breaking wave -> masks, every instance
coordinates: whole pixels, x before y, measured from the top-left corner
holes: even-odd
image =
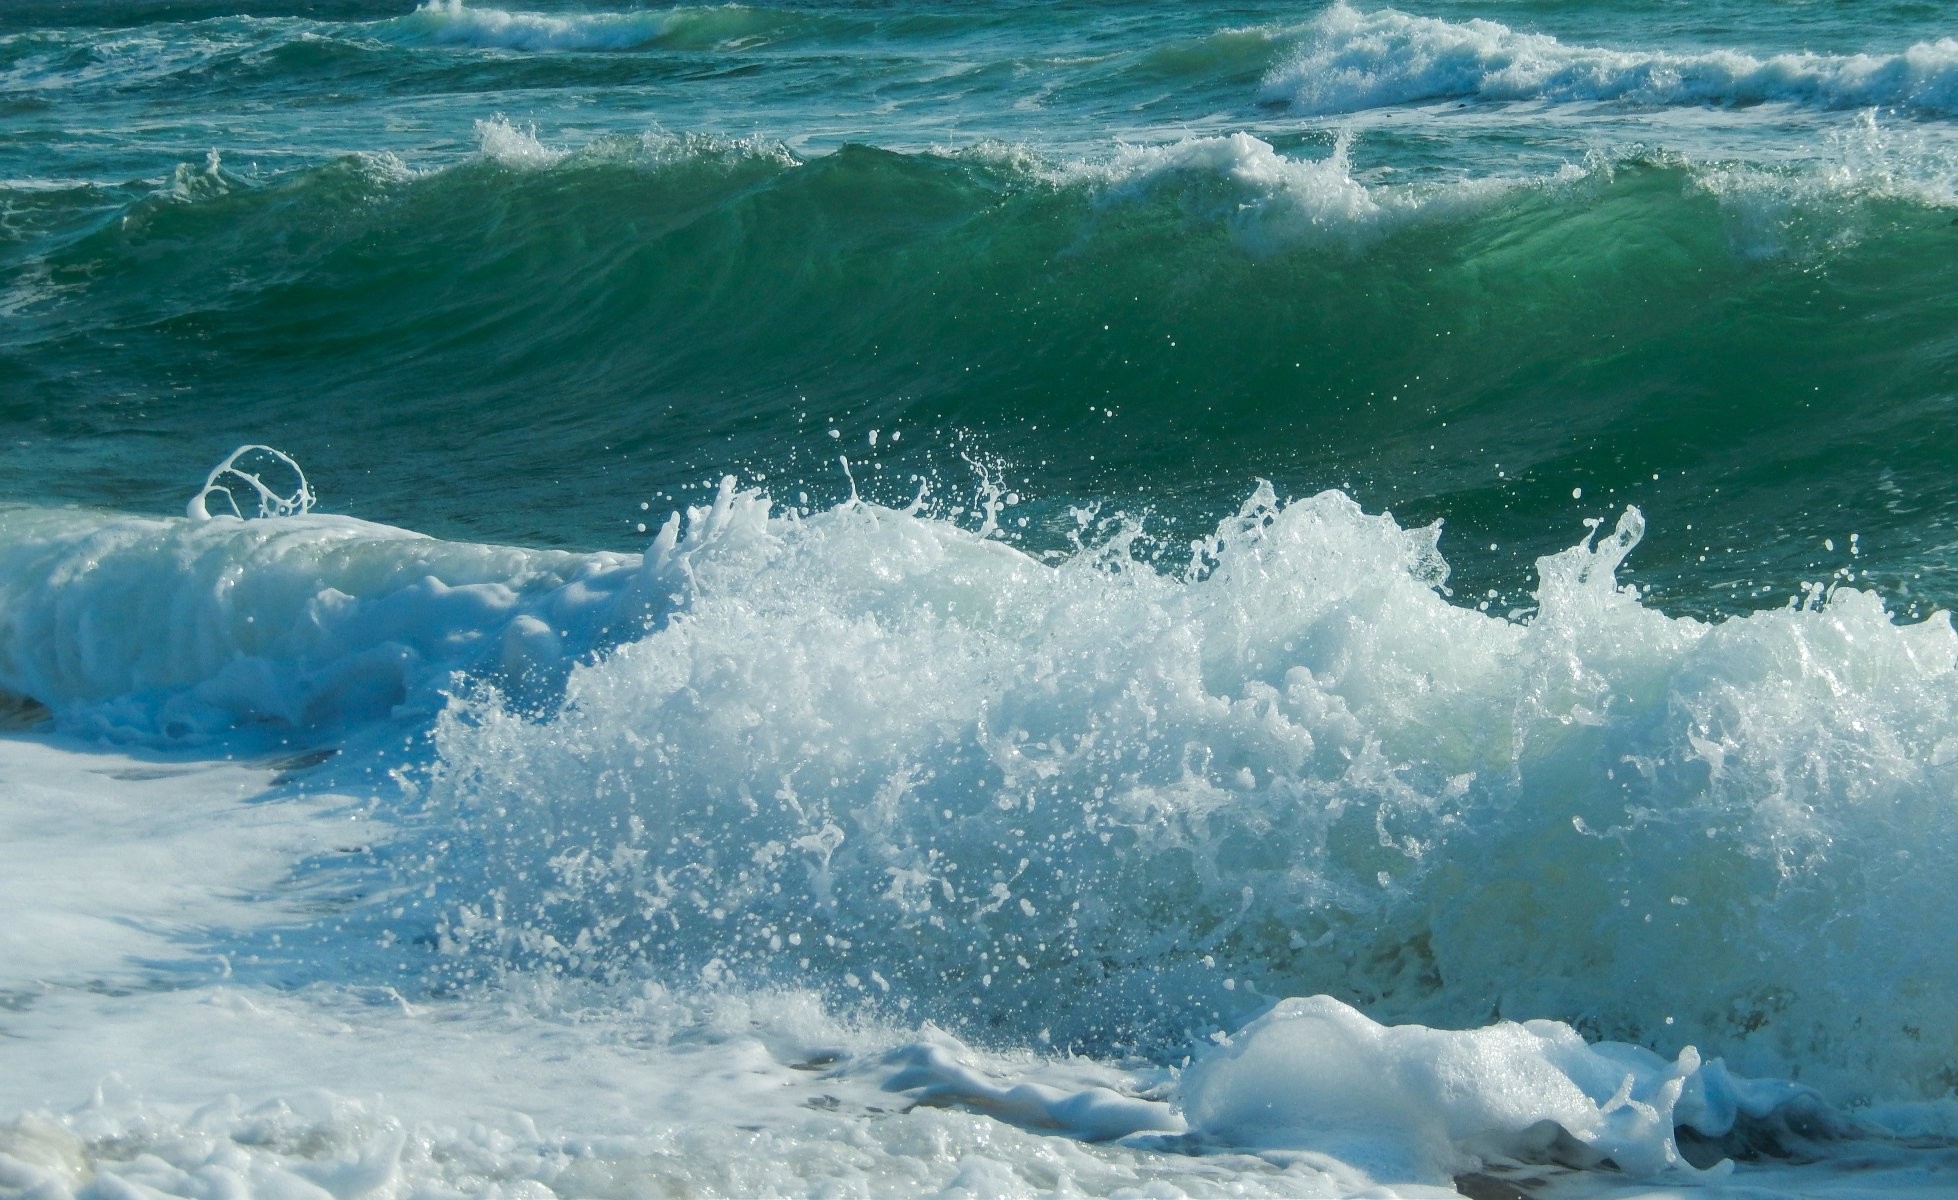
[[[1492,20],[1453,22],[1384,9],[1366,13],[1340,2],[1316,19],[1292,59],[1265,78],[1263,97],[1301,112],[1323,114],[1452,99],[1500,101],[1611,102],[1652,106],[1784,103],[1840,109],[1879,106],[1941,117],[1958,111],[1958,40],[1944,38],[1885,55],[1782,54],[1764,57],[1729,50],[1694,53],[1619,50],[1567,44],[1549,35],[1522,33]]]

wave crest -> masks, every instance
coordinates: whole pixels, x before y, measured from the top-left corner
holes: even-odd
[[[400,26],[429,41],[486,48],[528,51],[630,51],[657,47],[694,48],[747,44],[794,27],[796,15],[734,4],[622,12],[595,12],[561,15],[465,6],[462,0],[427,0],[410,16],[401,20]]]
[[[1783,54],[1762,58],[1735,51],[1684,53],[1628,51],[1566,44],[1548,35],[1522,33],[1488,19],[1455,23],[1386,9],[1366,14],[1340,2],[1317,19],[1295,58],[1266,77],[1261,96],[1304,113],[1329,114],[1440,100],[1619,102],[1650,106],[1703,105],[1735,106],[1779,102],[1840,109],[1889,105],[1938,116],[1958,112],[1958,40],[1943,38],[1888,55]]]
[[[1052,567],[925,517],[855,505],[799,519],[731,494],[658,552],[675,615],[654,632],[572,672],[562,707],[539,719],[485,691],[458,701],[440,721],[427,797],[455,838],[434,914],[458,964],[545,963],[595,977],[857,979],[863,994],[947,1020],[1105,1050],[1164,1044],[1247,1018],[1277,997],[1330,991],[1385,1018],[1468,1025],[1501,1015],[1584,1014],[1584,1033],[1644,1042],[1693,1041],[1750,1071],[1854,1088],[1870,1069],[1931,1095],[1943,1088],[1958,1025],[1937,998],[1958,984],[1912,914],[1934,909],[1958,854],[1944,821],[1944,767],[1958,756],[1958,639],[1947,618],[1897,626],[1875,596],[1842,588],[1815,605],[1710,624],[1655,612],[1614,575],[1642,528],[1629,512],[1611,535],[1539,561],[1538,615],[1519,624],[1449,603],[1434,528],[1404,529],[1333,492],[1286,505],[1262,490],[1176,575],[1129,561],[1119,542]]]

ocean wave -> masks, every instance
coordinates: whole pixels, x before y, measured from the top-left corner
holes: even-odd
[[[144,741],[196,742],[245,727],[336,728],[416,709],[435,712],[456,671],[486,673],[545,686],[640,602],[629,599],[637,556],[584,555],[438,542],[410,532],[345,518],[296,516],[274,520],[105,518],[78,511],[18,509],[0,513],[0,590],[6,616],[0,628],[0,691],[47,706],[73,731]]]
[[[1365,13],[1341,1],[1315,20],[1294,59],[1266,77],[1261,97],[1303,113],[1326,114],[1451,99],[1503,101],[1614,102],[1654,106],[1691,105],[1741,106],[1777,102],[1830,108],[1891,107],[1934,116],[1958,113],[1958,40],[1943,38],[1888,55],[1779,54],[1763,58],[1737,51],[1675,52],[1631,51],[1564,44],[1552,36],[1519,32],[1492,20],[1453,22],[1385,9]]]
[[[1859,206],[1890,200],[1941,208],[1958,203],[1958,161],[1914,134],[1867,111],[1849,125],[1830,131],[1814,160],[1777,166],[1724,162],[1696,163],[1666,152],[1639,152],[1622,159],[1599,152],[1545,171],[1403,182],[1390,167],[1356,169],[1353,132],[1340,130],[1321,154],[1311,145],[1281,151],[1272,143],[1246,132],[1145,144],[1118,143],[1106,154],[1074,157],[1044,155],[1027,146],[990,143],[901,156],[878,167],[951,159],[1000,176],[1005,187],[1036,185],[1089,196],[1097,211],[1168,204],[1196,225],[1226,228],[1242,248],[1261,253],[1311,244],[1364,245],[1386,232],[1416,220],[1445,223],[1474,219],[1522,193],[1591,197],[1620,170],[1672,169],[1686,176],[1685,191],[1716,195],[1737,217],[1735,248],[1750,257],[1772,257],[1830,241],[1805,230],[1825,225],[1838,235],[1855,226]],[[474,125],[481,156],[505,165],[533,169],[610,163],[675,170],[746,159],[787,168],[806,162],[777,141],[650,133],[638,138],[606,138],[575,149],[547,144],[532,126],[516,127],[499,115]]]
[[[25,94],[87,88],[138,88],[208,68],[215,63],[260,49],[273,37],[263,26],[249,23],[200,30],[196,37],[175,38],[142,29],[103,32],[37,31],[0,37],[0,91]]]
[[[0,683],[86,728],[191,737],[254,721],[301,727],[433,709],[463,670],[479,678],[440,720],[429,798],[477,848],[442,871],[449,943],[616,973],[732,961],[763,973],[812,956],[922,998],[952,974],[981,991],[1034,970],[1073,979],[1087,1001],[1001,1018],[1070,1041],[1099,1042],[1116,1014],[1230,1022],[1265,998],[1332,987],[1403,1015],[1445,1019],[1493,999],[1505,1011],[1581,1012],[1614,1035],[1695,1038],[1753,1063],[1839,1082],[1867,1054],[1901,1078],[1933,1083],[1956,1030],[1925,1006],[1940,977],[1896,915],[1941,879],[1950,847],[1936,831],[1942,766],[1958,759],[1958,640],[1946,619],[1897,626],[1874,596],[1844,588],[1804,606],[1711,625],[1656,613],[1613,577],[1643,526],[1629,513],[1611,536],[1539,562],[1538,615],[1520,624],[1446,602],[1436,528],[1404,530],[1333,493],[1287,506],[1260,492],[1178,574],[1131,561],[1128,532],[1055,567],[926,515],[852,505],[800,518],[728,483],[715,503],[673,519],[642,558],[452,545],[342,518],[161,521],[18,509],[5,520],[6,607]],[[951,960],[894,953],[949,920],[977,940]],[[1821,911],[1858,929],[1854,965],[1813,943],[1811,920]],[[1531,883],[1542,871],[1561,899],[1548,911]],[[1888,979],[1880,1005],[1846,980]],[[1742,919],[1758,954],[1728,954]],[[477,822],[487,808],[526,814],[516,822]]]
[[[660,133],[576,143],[507,120],[489,119],[467,161],[429,168],[374,154],[268,175],[200,155],[130,202],[132,191],[34,193],[18,202],[55,245],[0,276],[11,344],[139,391],[192,360],[208,412],[175,425],[184,455],[209,456],[209,414],[249,410],[291,422],[308,467],[365,474],[357,447],[383,439],[407,457],[363,492],[369,516],[441,531],[531,541],[529,479],[576,478],[595,454],[666,484],[744,466],[833,497],[843,480],[802,421],[824,411],[854,428],[982,430],[989,451],[1029,463],[1070,463],[1049,496],[1091,497],[1134,464],[1187,463],[1187,438],[1222,439],[1254,471],[1299,491],[1366,479],[1386,446],[1420,457],[1423,502],[1511,545],[1568,505],[1572,483],[1633,489],[1734,453],[1731,468],[1856,453],[1843,428],[1878,429],[1908,457],[1826,474],[1825,490],[1886,469],[1921,503],[1941,503],[1941,423],[1925,417],[1946,389],[1941,300],[1950,290],[1948,167],[1912,148],[1908,126],[1858,119],[1817,162],[1780,168],[1687,162],[1664,154],[1601,155],[1539,174],[1410,180],[1365,134],[1282,146],[1247,134],[1127,147],[1076,159],[1005,145],[905,154],[862,145],[802,158],[775,141]],[[465,415],[499,453],[550,466],[492,481],[488,509],[457,487],[432,518],[423,481],[445,475],[444,427]],[[896,474],[962,468],[948,438],[906,440],[873,456]],[[1178,468],[1169,486],[1201,526],[1234,501],[1235,481],[1193,479]],[[580,544],[620,546],[629,523],[602,503],[563,510]],[[1811,421],[1789,403],[1831,388],[1832,422]],[[1608,438],[1610,446],[1580,451],[1547,412]],[[1815,567],[1793,551],[1761,578],[1788,581]],[[81,472],[55,483],[57,498],[94,503]],[[1695,612],[1724,609],[1722,596],[1690,583]],[[1853,367],[1874,355],[1893,365],[1875,376]],[[1682,444],[1676,421],[1710,432]]]
[[[605,137],[572,149],[548,144],[540,138],[534,125],[516,126],[501,115],[475,121],[473,128],[480,158],[507,167],[536,171],[564,165],[577,169],[618,167],[677,175],[696,172],[707,176],[746,165],[762,169],[785,169],[801,165],[803,161],[780,142],[761,137],[733,138],[694,134],[675,134],[656,128],[636,137]]]
[[[1183,82],[1254,81],[1274,66],[1274,60],[1294,45],[1299,32],[1297,27],[1285,25],[1257,25],[1219,29],[1200,36],[1176,38],[1157,44],[1124,63],[1124,75],[1141,80],[1159,79]]]
[[[1263,487],[1182,561],[1139,554],[1141,527],[1081,509],[1079,550],[1036,558],[993,535],[1020,497],[991,490],[965,519],[860,503],[790,510],[727,479],[712,502],[670,517],[642,554],[576,554],[450,543],[345,518],[158,520],[36,508],[0,513],[0,689],[48,706],[63,729],[156,741],[326,733],[385,718],[433,728],[434,767],[404,775],[443,852],[396,855],[408,917],[448,952],[441,978],[547,970],[610,983],[743,981],[836,989],[837,998],[1040,1045],[1158,1053],[1242,1023],[1283,997],[1331,993],[1383,1020],[1476,1026],[1497,1015],[1578,1017],[1583,1034],[1658,1047],[1694,1044],[1749,1074],[1799,1080],[1846,1101],[1940,1095],[1958,1040],[1938,906],[1958,857],[1946,812],[1958,744],[1958,637],[1946,615],[1901,625],[1873,592],[1816,586],[1791,605],[1716,622],[1666,616],[1617,577],[1645,529],[1637,511],[1539,563],[1534,613],[1508,619],[1448,598],[1438,525],[1407,529],[1333,491],[1287,504]]]
[[[514,11],[465,5],[462,0],[427,0],[412,14],[391,23],[394,28],[424,40],[486,48],[531,51],[629,51],[654,47],[691,48],[752,45],[794,31],[814,20],[792,12],[731,4],[651,10],[557,14]]]
[[[1280,997],[1329,991],[1387,1018],[1450,1026],[1502,1015],[1583,1014],[1585,1032],[1650,1045],[1692,1042],[1752,1073],[1802,1079],[1852,1098],[1880,1077],[1891,1093],[1939,1094],[1958,1032],[1939,998],[1955,983],[1913,915],[1933,908],[1958,854],[1941,816],[1958,747],[1958,640],[1947,617],[1897,625],[1875,595],[1843,587],[1794,607],[1713,623],[1663,616],[1614,576],[1643,529],[1630,511],[1611,533],[1538,562],[1537,615],[1518,623],[1447,601],[1436,528],[1404,529],[1333,492],[1287,505],[1261,491],[1177,572],[1133,562],[1124,534],[1053,566],[926,516],[852,505],[801,519],[731,486],[662,541],[673,619],[570,673],[561,706],[539,717],[486,688],[460,696],[439,722],[425,800],[452,836],[432,919],[458,970],[545,964],[598,978],[854,979],[855,994],[942,1021],[1106,1052],[1232,1027]],[[1038,1006],[1019,986],[1044,980]]]

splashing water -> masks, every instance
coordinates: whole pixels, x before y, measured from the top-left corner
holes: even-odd
[[[233,485],[247,487],[257,500],[259,519],[309,513],[316,499],[299,464],[287,454],[267,446],[251,444],[238,447],[210,472],[204,485],[187,503],[187,515],[194,520],[211,520],[207,503],[213,495],[222,496],[234,515],[242,519],[244,515],[231,489]],[[260,472],[240,465],[240,460],[254,455],[268,457],[291,472],[297,482],[293,491],[281,493],[266,483]]]

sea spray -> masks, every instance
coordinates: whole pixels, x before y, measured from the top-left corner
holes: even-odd
[[[625,558],[438,542],[403,530],[336,517],[294,516],[278,521],[108,519],[64,511],[0,511],[0,612],[0,690],[51,708],[58,723],[75,732],[169,744],[223,737],[236,728],[330,730],[363,721],[437,711],[457,671],[470,671],[516,688],[549,687],[624,612],[641,611]]]
[[[1433,530],[1405,530],[1334,493],[1286,504],[1263,490],[1217,532],[1206,567],[1187,577],[1088,552],[1052,567],[940,521],[857,504],[803,518],[771,516],[766,498],[725,491],[663,574],[674,586],[670,620],[570,673],[561,706],[540,716],[512,708],[490,687],[459,695],[435,727],[439,762],[424,786],[450,847],[427,914],[465,976],[496,962],[626,978],[809,982],[991,1036],[1157,1054],[1291,995],[1340,994],[1383,1018],[1442,1025],[1566,1013],[1588,1033],[1663,1047],[1694,1043],[1751,1073],[1801,1079],[1853,1099],[1870,1061],[1927,1095],[1939,1090],[1954,1029],[1940,1014],[1944,972],[1906,914],[1936,901],[1953,849],[1933,829],[1958,729],[1949,694],[1958,642],[1946,617],[1898,626],[1874,596],[1840,587],[1822,604],[1709,624],[1649,609],[1614,573],[1642,527],[1629,511],[1611,536],[1541,561],[1537,614],[1520,624],[1449,602]]]
[[[234,451],[212,470],[204,485],[186,505],[186,515],[193,520],[210,520],[213,514],[208,509],[213,496],[222,496],[235,517],[245,517],[233,488],[244,487],[257,506],[257,516],[261,518],[301,515],[310,511],[316,500],[301,468],[290,456],[267,446],[247,445]],[[289,494],[280,492],[265,481],[260,472],[239,465],[240,459],[251,456],[268,458],[296,475],[296,489]]]

